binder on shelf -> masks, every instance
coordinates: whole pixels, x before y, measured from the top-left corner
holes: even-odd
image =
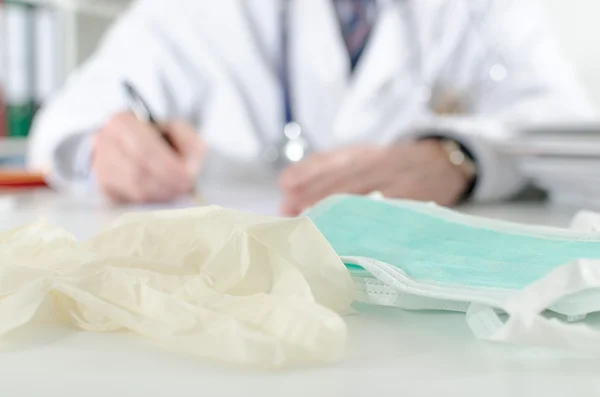
[[[8,130],[6,112],[7,112],[5,102],[5,91],[7,80],[6,66],[7,58],[6,44],[7,40],[6,31],[6,21],[3,0],[0,0],[0,140],[8,134]]]
[[[30,4],[14,0],[5,0],[4,8],[6,21],[7,51],[7,73],[6,102],[8,125],[8,135],[14,137],[26,137],[31,127],[35,111],[35,94],[34,90],[35,84],[35,7]]]
[[[45,5],[40,5],[35,11],[35,79],[35,113],[39,109],[50,96],[59,88],[62,74],[62,55],[61,24],[59,12],[56,8]]]
[[[0,191],[46,187],[43,174],[25,170],[25,159],[26,143],[25,139],[13,139],[28,136],[36,110],[58,87],[62,76],[61,65],[60,23],[57,18],[58,11],[50,6],[28,0],[0,0]]]

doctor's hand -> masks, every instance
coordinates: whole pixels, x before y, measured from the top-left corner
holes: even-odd
[[[141,203],[171,201],[191,191],[202,165],[205,149],[205,145],[194,129],[188,124],[181,122],[175,122],[164,125],[163,130],[172,140],[175,150],[169,146],[152,126],[140,121],[132,114],[127,112],[115,116],[94,136],[92,169],[102,192],[115,201]]]
[[[469,185],[470,179],[463,170],[450,162],[448,155],[440,142],[433,140],[425,140],[417,142],[397,144],[386,147],[365,145],[351,147],[314,155],[284,171],[280,179],[280,186],[284,193],[284,202],[281,210],[285,216],[295,216],[322,199],[336,193],[367,194],[378,190],[387,198],[404,198],[425,201],[434,201],[441,205],[452,205],[458,201]]]

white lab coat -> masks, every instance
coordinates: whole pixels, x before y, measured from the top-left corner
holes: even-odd
[[[503,138],[507,124],[554,120],[579,120],[594,117],[594,112],[580,90],[568,65],[562,59],[544,25],[540,6],[533,1],[393,0],[381,1],[382,12],[354,76],[350,75],[349,58],[339,31],[336,13],[330,0],[298,0],[292,2],[290,29],[291,76],[294,112],[312,142],[322,151],[357,143],[385,144],[420,133],[422,125],[442,126],[446,133],[462,141],[476,155],[480,174],[474,198],[482,200],[507,197],[517,191],[525,181],[511,161],[495,149],[494,140]],[[207,164],[203,178],[217,178],[222,184],[259,181],[273,185],[277,174],[267,171],[258,159],[262,148],[260,135],[277,142],[282,133],[284,112],[277,68],[281,56],[278,0],[139,0],[116,22],[93,57],[71,77],[65,87],[46,105],[35,123],[29,154],[30,167],[48,172],[50,181],[59,188],[94,187],[90,169],[91,135],[113,114],[128,108],[121,80],[132,81],[161,120],[182,118],[195,124],[210,146],[211,158],[220,158]],[[469,115],[437,117],[427,105],[427,92],[436,82],[457,92],[469,93]],[[491,79],[489,71],[500,62],[494,73],[501,81]],[[494,7],[478,10],[482,3],[491,3]]]

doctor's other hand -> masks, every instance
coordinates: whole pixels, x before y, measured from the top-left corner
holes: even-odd
[[[137,119],[133,114],[126,112],[115,116],[94,136],[92,168],[100,188],[104,194],[114,201],[138,203],[169,202],[191,191],[202,166],[205,150],[205,144],[196,131],[188,124],[181,122],[174,122],[163,125],[162,130],[168,135],[175,146],[175,150],[168,145],[154,127]]]
[[[447,153],[440,142],[435,140],[423,140],[418,142],[397,144],[385,147],[365,145],[351,147],[314,155],[284,171],[280,179],[280,186],[284,193],[284,200],[281,210],[285,216],[296,216],[305,209],[333,193],[367,194],[378,190],[387,198],[404,198],[425,201],[433,201],[441,205],[453,205],[459,200],[468,187],[471,180],[462,169],[451,163]]]

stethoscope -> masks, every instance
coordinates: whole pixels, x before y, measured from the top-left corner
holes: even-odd
[[[303,127],[297,120],[294,114],[292,92],[290,77],[291,76],[289,63],[290,59],[289,28],[290,0],[284,0],[280,2],[279,16],[280,20],[280,47],[281,59],[279,63],[278,74],[282,93],[282,97],[284,108],[284,121],[283,132],[277,142],[268,144],[263,153],[263,159],[269,164],[276,169],[281,169],[292,164],[299,162],[308,156],[313,150],[313,145],[308,138]]]
[[[282,133],[276,142],[266,142],[262,155],[263,160],[272,167],[277,170],[301,161],[314,151],[314,146],[308,137],[304,128],[297,120],[294,114],[289,62],[290,58],[289,32],[290,0],[281,0],[279,12],[280,24],[280,48],[281,58],[279,63],[278,74],[281,89],[284,108],[284,124]],[[421,79],[420,99],[431,104],[436,91],[435,85],[426,83],[427,79],[423,77],[425,66],[423,60],[422,44],[416,40],[412,43],[413,47],[412,52],[419,59],[415,63],[416,75]],[[494,82],[501,82],[507,77],[508,71],[506,64],[497,56],[484,79]],[[471,29],[473,24],[477,24],[477,19],[474,15],[473,9],[467,0],[466,6],[469,7],[470,24],[465,31],[465,35],[472,33]],[[417,29],[415,16],[409,11],[407,18],[406,28],[414,33]],[[392,0],[380,0],[378,7],[380,13],[382,8],[396,2]],[[407,0],[403,1],[406,10],[410,11],[410,4]],[[483,40],[482,31],[477,32]]]

